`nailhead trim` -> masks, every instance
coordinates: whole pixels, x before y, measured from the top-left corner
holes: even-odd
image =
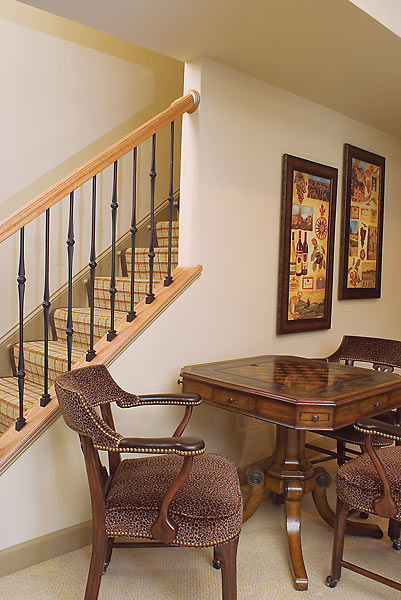
[[[388,439],[396,441],[401,441],[401,435],[398,436],[384,433],[374,430],[367,430],[356,425],[354,425],[354,428],[358,431],[362,433],[371,435],[375,435]]]
[[[139,399],[141,405],[152,405],[150,404],[159,405],[188,405],[186,406],[200,405],[202,401],[191,401],[185,400],[160,401],[157,400],[153,401],[143,401]]]
[[[346,503],[349,507],[352,507],[352,509],[357,510],[362,512],[366,512],[372,514],[376,514],[375,511],[370,508],[363,507],[358,505],[353,504],[355,503],[350,504],[350,503],[339,496],[342,501]],[[401,520],[401,513],[398,513],[395,517],[391,517],[398,520]]]
[[[220,540],[207,543],[203,544],[197,543],[186,543],[178,541],[172,541],[171,544],[180,546],[201,548],[222,545],[231,541],[239,537],[240,531],[231,536]],[[106,531],[106,535],[110,537],[126,537],[148,539],[154,539],[151,535],[147,534],[138,533],[134,534],[125,532],[112,532]]]
[[[117,452],[122,453],[126,452],[158,454],[176,454],[182,456],[195,456],[203,454],[206,450],[206,448],[199,450],[190,451],[178,450],[171,448],[166,449],[152,448],[144,449],[146,448],[129,448],[109,447],[105,447],[97,445],[94,442],[94,447],[99,450],[102,450],[110,452]],[[121,440],[117,443],[119,444]]]

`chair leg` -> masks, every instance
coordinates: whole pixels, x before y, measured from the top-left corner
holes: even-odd
[[[338,466],[340,466],[346,462],[346,449],[345,444],[342,440],[337,440],[337,462]]]
[[[338,498],[337,501],[336,518],[334,536],[333,552],[332,557],[331,575],[328,576],[326,580],[326,585],[329,587],[335,587],[341,576],[341,571],[342,567],[341,563],[343,556],[344,540],[346,521],[350,507],[344,502]]]
[[[100,585],[104,564],[107,546],[107,538],[105,532],[97,530],[94,526],[93,535],[93,539],[91,560],[87,583],[84,600],[97,600],[99,592]]]
[[[103,574],[105,574],[111,560],[112,550],[113,552],[114,538],[112,537],[108,537],[106,543],[106,549],[103,568]]]
[[[401,550],[400,532],[401,526],[401,522],[395,519],[390,519],[389,521],[388,532],[388,536],[392,542],[393,544],[393,548],[397,550]]]
[[[222,579],[222,600],[237,600],[236,562],[237,549],[238,543],[238,538],[230,542],[222,545],[220,545],[215,547],[215,558],[220,562]]]

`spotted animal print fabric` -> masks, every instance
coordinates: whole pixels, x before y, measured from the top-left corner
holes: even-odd
[[[375,468],[368,454],[366,453],[346,463],[339,468],[337,478],[337,492],[340,499],[344,501],[352,507],[367,512],[374,512],[374,501],[380,498],[383,491],[383,486],[380,477]],[[401,447],[393,446],[377,450],[377,454],[383,463],[390,482],[390,486],[393,498],[397,506],[397,519],[401,519]]]
[[[137,406],[141,404],[138,397],[123,390],[118,386],[104,365],[96,365],[89,367],[74,370],[63,375],[56,381],[55,388],[59,404],[66,424],[78,433],[91,437],[96,448],[114,450],[118,451],[118,445],[123,436],[111,429],[98,415],[94,407],[113,402],[120,402],[126,406]]]
[[[188,478],[184,483],[171,503],[169,514],[178,527],[178,532],[172,544],[199,547],[216,545],[233,539],[239,535],[241,527],[243,506],[236,469],[233,463],[224,457],[212,454],[205,454],[194,458],[192,469]],[[183,459],[177,456],[170,455],[126,460],[122,461],[115,474],[107,497],[106,512],[106,530],[109,536],[128,536],[152,539],[151,527],[157,519],[163,497],[180,470]]]

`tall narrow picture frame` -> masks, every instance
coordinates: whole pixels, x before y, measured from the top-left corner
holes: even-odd
[[[331,323],[334,235],[338,169],[286,154],[283,159],[282,207],[281,222],[277,333],[281,334],[310,331],[330,328]]]
[[[381,293],[382,247],[383,231],[384,192],[385,174],[385,158],[349,144],[344,144],[344,151],[343,196],[339,294],[339,299],[346,299],[379,298]]]

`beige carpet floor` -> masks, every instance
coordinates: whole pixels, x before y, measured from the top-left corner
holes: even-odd
[[[328,589],[323,582],[329,570],[333,531],[318,517],[309,494],[303,501],[303,534],[304,557],[310,581],[309,590],[305,592],[296,592],[293,588],[288,566],[286,542],[283,527],[283,508],[274,506],[266,499],[253,518],[244,525],[240,540],[238,556],[238,600],[300,600],[300,598],[334,600],[400,600],[401,593],[344,569],[342,578],[336,589]],[[179,548],[173,549],[115,550],[107,573],[102,580],[99,600],[195,600],[221,599],[220,573],[211,567],[212,551],[207,549],[197,550]],[[0,579],[0,600],[82,600],[84,592],[90,556],[90,546],[42,563]],[[346,540],[345,559],[358,561],[369,569],[376,570],[389,577],[401,580],[401,553],[393,550],[387,538],[376,540],[348,536]],[[377,521],[385,528],[386,521]]]

